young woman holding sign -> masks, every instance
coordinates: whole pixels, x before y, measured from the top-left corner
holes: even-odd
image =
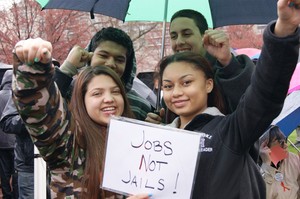
[[[250,85],[235,111],[231,115],[224,116],[218,109],[222,103],[218,100],[214,80],[213,72],[210,65],[203,56],[189,52],[180,53],[164,58],[160,64],[160,73],[164,100],[168,108],[179,116],[171,125],[178,128],[205,133],[204,140],[201,144],[200,149],[201,153],[193,190],[193,199],[243,198],[256,199],[266,198],[265,184],[256,165],[247,151],[265,131],[272,121],[281,111],[288,89],[290,79],[297,63],[299,48],[299,36],[300,30],[298,26],[300,22],[299,0],[292,3],[288,0],[278,0],[278,20],[269,24],[264,33],[264,46]]]
[[[39,39],[30,39],[21,41],[16,44],[14,52],[14,81],[13,86],[14,100],[20,114],[27,127],[34,142],[50,169],[51,173],[51,198],[84,198],[89,199],[102,198],[124,198],[123,196],[100,189],[102,173],[101,168],[104,159],[107,125],[112,115],[129,117],[133,117],[125,92],[122,82],[116,73],[110,68],[101,66],[95,67],[88,67],[80,73],[77,78],[69,109],[66,102],[61,96],[60,92],[53,80],[54,68],[51,62],[52,46],[49,42]],[[150,197],[147,194],[128,197],[131,199],[141,199]]]

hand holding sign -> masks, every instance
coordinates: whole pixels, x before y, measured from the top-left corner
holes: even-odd
[[[147,199],[151,198],[152,195],[150,194],[137,194],[139,195],[134,195],[127,198],[128,199]]]

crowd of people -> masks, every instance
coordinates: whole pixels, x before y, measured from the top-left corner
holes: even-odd
[[[33,199],[34,191],[33,163],[34,159],[33,146],[37,147],[41,156],[46,162],[50,173],[48,198],[58,198],[145,199],[155,197],[152,193],[142,193],[135,195],[124,195],[101,189],[107,130],[112,115],[126,117],[185,130],[204,133],[202,144],[213,149],[202,153],[196,168],[192,192],[192,199],[236,198],[263,199],[300,198],[300,157],[287,151],[286,138],[277,126],[269,126],[282,109],[291,77],[298,61],[300,32],[300,14],[299,9],[300,1],[277,0],[278,19],[269,23],[263,34],[264,43],[260,57],[255,65],[247,55],[236,56],[232,54],[228,35],[223,30],[209,30],[204,15],[194,10],[186,9],[178,11],[172,16],[169,29],[172,49],[174,54],[162,58],[158,65],[159,71],[156,75],[163,93],[162,108],[158,114],[149,102],[132,89],[133,80],[136,75],[136,65],[135,54],[131,38],[122,30],[112,27],[103,28],[94,35],[85,49],[75,45],[61,65],[54,60],[52,44],[40,38],[21,40],[13,48],[13,69],[6,72],[1,85],[7,96],[0,101],[0,134],[8,137],[6,142],[9,146],[0,148],[0,168],[2,191],[6,198]],[[273,161],[272,155],[275,146],[287,154],[278,163]],[[17,176],[17,185],[14,192],[10,180]],[[10,85],[3,87],[7,83],[6,74]],[[20,196],[11,196],[16,192]]]

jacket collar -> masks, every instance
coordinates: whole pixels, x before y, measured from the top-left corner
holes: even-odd
[[[197,117],[200,115],[207,114],[205,115],[218,116],[224,116],[224,114],[223,114],[215,107],[209,107],[205,109],[202,113],[198,115],[194,118],[188,123],[186,125],[184,128],[186,128],[186,126],[188,126],[191,122],[192,121]],[[168,124],[168,126],[172,127],[179,128],[180,124],[180,118],[178,117],[174,119],[172,123]]]

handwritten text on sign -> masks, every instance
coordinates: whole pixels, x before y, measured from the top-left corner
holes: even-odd
[[[155,125],[144,122],[122,118],[112,118],[109,127],[109,133],[107,143],[107,147],[102,186],[106,189],[121,193],[135,194],[140,193],[151,193],[155,199],[186,198],[190,198],[194,176],[195,169],[197,161],[201,134],[158,125]]]

